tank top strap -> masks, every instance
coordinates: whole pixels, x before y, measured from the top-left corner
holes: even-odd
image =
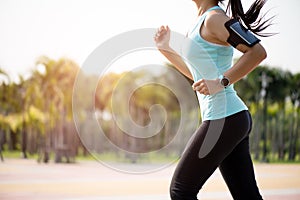
[[[222,8],[221,7],[217,5],[218,6],[214,6],[210,8],[206,11],[206,13],[213,10],[222,10]]]
[[[204,21],[208,13],[213,10],[221,10],[223,9],[218,6],[215,6],[210,8],[206,11],[200,16],[198,18],[192,29],[186,34],[189,35],[193,32],[193,31],[198,30]]]
[[[203,23],[203,22],[210,11],[217,10],[221,10],[223,9],[218,6],[215,6],[210,8],[201,15],[199,21],[198,20],[198,25]]]

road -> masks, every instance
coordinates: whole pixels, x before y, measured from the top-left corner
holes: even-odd
[[[95,161],[85,161],[74,164],[56,164],[52,163],[46,164],[39,164],[34,160],[8,159],[4,162],[0,163],[0,200],[48,200],[52,199],[61,200],[158,200],[169,200],[168,191],[169,184],[175,165],[175,164],[153,173],[141,174],[137,175],[119,172],[111,169]],[[300,200],[300,164],[255,164],[255,169],[258,183],[265,200],[277,200],[281,199]],[[204,186],[199,195],[199,200],[228,200],[232,199],[220,174],[217,170]],[[140,167],[138,164],[132,167]]]

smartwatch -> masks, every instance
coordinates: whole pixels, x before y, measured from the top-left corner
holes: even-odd
[[[230,81],[229,78],[225,77],[226,76],[221,76],[220,80],[220,84],[225,88],[229,86],[230,85]]]

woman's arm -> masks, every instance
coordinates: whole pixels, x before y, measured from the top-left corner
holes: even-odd
[[[240,59],[236,62],[234,66],[224,73],[224,76],[229,78],[231,84],[232,84],[238,81],[248,74],[253,70],[266,58],[267,54],[265,50],[262,45],[258,43],[252,47],[251,48],[244,45],[239,45],[238,44],[237,49],[244,53]]]
[[[266,58],[266,52],[262,45],[259,43],[251,47],[249,47],[243,44],[239,44],[236,48],[243,53],[240,59],[227,71],[223,75],[229,79],[231,84],[236,82],[243,78],[246,75],[256,68],[259,63]],[[229,19],[224,13],[218,12],[217,13],[213,13],[207,17],[203,26],[201,32],[202,37],[208,41],[224,45],[228,45],[227,40],[229,36],[229,33],[224,25]],[[220,84],[218,79],[214,80],[200,80],[193,84],[193,88],[201,93],[201,94],[208,95],[216,93],[224,89]]]
[[[193,80],[192,74],[190,72],[188,68],[180,55],[174,50],[169,46],[170,36],[170,32],[171,32],[168,26],[164,27],[165,26],[161,26],[158,30],[154,38],[154,39],[159,50],[180,72],[192,80]]]

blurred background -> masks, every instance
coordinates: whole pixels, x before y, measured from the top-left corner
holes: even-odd
[[[18,156],[20,151],[23,158],[34,157],[39,161],[48,162],[51,157],[56,162],[74,162],[76,157],[87,157],[89,153],[78,137],[72,114],[72,98],[74,82],[82,64],[91,52],[103,42],[117,34],[139,28],[154,28],[166,23],[175,31],[185,34],[196,15],[196,9],[193,2],[185,0],[169,1],[140,1],[132,0],[119,2],[88,0],[63,1],[33,0],[24,1],[12,0],[0,0],[0,6],[0,123],[0,146],[1,158],[8,156]],[[235,85],[236,89],[249,107],[254,119],[253,133],[251,139],[251,147],[255,160],[267,162],[299,162],[299,113],[300,63],[295,49],[300,42],[295,39],[299,32],[299,26],[293,26],[293,21],[299,18],[299,12],[294,11],[300,3],[295,0],[285,1],[284,5],[277,0],[267,1],[265,11],[268,17],[275,16],[270,32],[279,34],[268,38],[262,38],[262,42],[268,52],[268,58],[252,73]],[[81,119],[84,123],[92,116],[93,108],[84,99],[95,92],[95,108],[98,113],[98,119],[109,139],[126,149],[138,148],[140,152],[161,148],[167,144],[173,136],[176,126],[172,125],[180,120],[180,110],[175,96],[165,88],[157,86],[142,87],[134,93],[130,105],[132,119],[142,126],[149,124],[149,107],[154,104],[162,104],[169,114],[171,122],[165,124],[158,137],[144,143],[138,143],[139,147],[135,147],[137,141],[131,138],[124,138],[111,116],[111,96],[116,84],[126,73],[124,91],[142,81],[151,70],[144,69],[136,71],[131,69],[137,65],[158,63],[171,67],[165,59],[143,55],[136,56],[114,65],[114,69],[106,72],[102,79],[92,74],[85,74],[83,79],[84,87],[79,89],[83,92],[76,98],[82,100],[79,106],[83,114]],[[116,159],[120,157],[126,160],[126,156],[113,151],[104,139],[100,144],[90,144],[97,153]],[[167,70],[158,70],[152,75],[158,80],[174,80],[175,74]],[[186,133],[174,147],[165,152],[166,159],[180,154],[180,141],[189,137]],[[87,140],[94,141],[93,134],[97,134],[97,127],[85,125],[89,127],[82,127],[89,135]],[[197,108],[197,104],[193,98],[186,104]],[[128,158],[130,162],[137,162],[136,158]],[[180,82],[173,81],[176,87],[180,87]],[[102,84],[94,91],[94,84]],[[235,52],[236,59],[241,55]],[[250,2],[245,2],[246,7]]]

